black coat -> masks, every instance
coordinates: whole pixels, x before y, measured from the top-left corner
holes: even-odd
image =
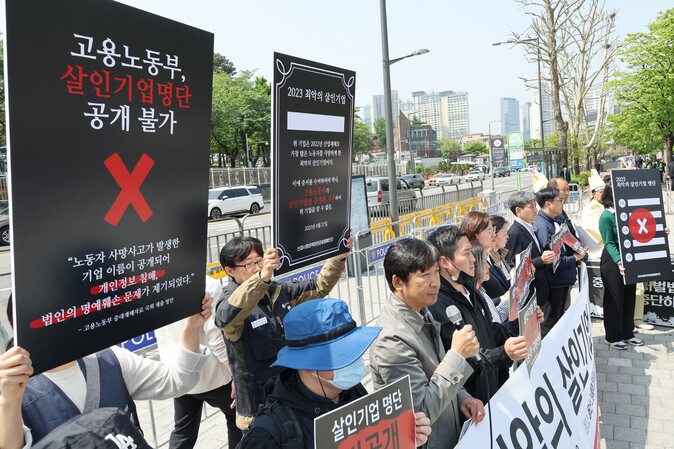
[[[267,394],[265,408],[273,402],[277,402],[294,410],[299,420],[299,425],[302,430],[305,449],[314,449],[314,419],[330,411],[334,410],[367,394],[366,390],[360,383],[348,390],[342,391],[339,403],[335,404],[326,398],[315,395],[303,385],[296,370],[286,369],[276,378],[265,386]],[[281,439],[280,432],[272,418],[262,413],[253,422],[251,429],[243,438],[237,449],[281,449]]]
[[[534,288],[536,289],[538,306],[542,306],[547,303],[550,293],[550,287],[545,267],[541,257],[541,252],[536,244],[533,237],[525,227],[520,223],[515,221],[508,231],[509,238],[505,246],[509,251],[507,263],[515,266],[515,256],[526,249],[531,242],[533,251],[531,253],[532,263],[536,270],[534,278],[531,283],[530,288],[530,294],[532,294]]]
[[[505,294],[510,288],[510,283],[500,266],[500,261],[498,262],[494,261],[490,255],[489,258],[489,263],[490,267],[489,270],[490,278],[482,284],[486,292],[490,298],[497,298]]]
[[[503,346],[508,337],[518,334],[511,334],[504,324],[493,322],[490,310],[485,303],[482,295],[477,293],[472,284],[466,284],[472,305],[463,294],[455,289],[447,280],[441,277],[441,285],[437,302],[428,308],[432,315],[441,325],[441,338],[446,352],[451,349],[452,336],[456,328],[446,315],[446,308],[451,305],[455,305],[459,309],[464,323],[472,326],[480,345],[480,353],[486,364],[486,371],[482,369],[474,359],[467,360],[475,370],[464,385],[464,389],[474,397],[486,403],[495,393],[499,385],[498,368],[511,362]],[[487,379],[489,379],[489,394],[487,394]]]

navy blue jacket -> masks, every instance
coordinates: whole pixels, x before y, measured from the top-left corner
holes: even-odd
[[[69,419],[80,414],[79,410],[65,393],[44,374],[40,374],[31,378],[28,383],[22,399],[22,416],[24,424],[31,429],[34,444],[54,429]],[[98,404],[93,404],[92,409],[107,407],[113,407],[120,408],[128,414],[132,422],[140,429],[135,404],[129,393],[123,378],[119,362],[111,349],[106,349],[95,354],[98,364],[100,398]],[[90,388],[91,378],[82,359],[78,359],[77,361],[86,379],[88,388]]]
[[[547,277],[551,288],[565,287],[574,285],[576,281],[576,260],[573,254],[575,252],[566,245],[563,245],[561,252],[559,267],[553,273],[553,264],[546,265]],[[563,217],[553,218],[543,211],[539,211],[538,219],[534,223],[534,230],[543,250],[551,250],[550,242],[553,235],[557,232],[555,224],[560,225],[564,223]]]
[[[490,298],[497,298],[505,294],[510,288],[510,283],[500,266],[500,262],[495,262],[490,255],[489,260],[490,269],[489,267],[490,279],[482,283],[482,285]]]

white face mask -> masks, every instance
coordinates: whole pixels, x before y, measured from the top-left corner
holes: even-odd
[[[356,360],[356,361],[345,367],[333,371],[334,375],[333,380],[329,380],[321,377],[316,373],[311,374],[341,390],[347,390],[358,384],[363,378],[365,365],[363,355]]]

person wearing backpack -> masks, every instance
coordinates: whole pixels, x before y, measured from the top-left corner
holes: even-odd
[[[314,419],[345,404],[368,394],[360,382],[364,376],[365,364],[362,356],[381,331],[381,327],[358,327],[349,313],[347,304],[339,299],[325,298],[301,304],[291,310],[283,320],[287,345],[279,351],[277,359],[273,365],[287,368],[266,385],[268,396],[257,417],[239,445],[239,449],[314,449]],[[430,433],[430,422],[423,412],[415,413],[416,446],[425,444]]]
[[[212,314],[212,297],[207,292],[202,301],[202,312],[191,316],[185,320],[180,351],[175,364],[169,365],[139,356],[125,349],[114,346],[32,377],[33,371],[30,354],[19,346],[15,346],[0,356],[0,449],[30,448],[57,427],[81,413],[105,407],[121,408],[129,417],[132,423],[140,429],[134,400],[166,399],[182,395],[191,389],[198,382],[201,368],[208,357],[200,353],[199,336],[203,325]]]

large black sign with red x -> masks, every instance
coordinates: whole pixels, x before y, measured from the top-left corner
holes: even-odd
[[[665,232],[666,224],[662,195],[661,176],[659,170],[615,170],[611,172],[618,240],[622,263],[625,268],[624,284],[631,284],[652,281],[674,279],[671,266],[668,238]]]
[[[37,373],[198,312],[205,282],[209,133],[211,103],[213,39],[212,34],[108,0],[7,0],[7,83],[11,193],[13,269],[17,343],[30,351]]]

